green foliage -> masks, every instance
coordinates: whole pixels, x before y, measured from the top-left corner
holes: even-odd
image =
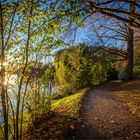
[[[45,71],[44,69],[44,74],[42,75],[41,80],[42,84],[46,87],[49,85],[49,81],[50,83],[54,83],[54,78],[55,70],[53,64],[51,64],[51,63],[47,65]]]
[[[5,105],[7,108],[8,120],[13,114],[13,120],[9,120],[16,124],[9,127],[15,131],[11,134],[9,130],[9,138],[16,136],[17,137],[21,135],[20,139],[22,139],[22,131],[24,131],[26,125],[25,124],[26,121],[25,114],[22,120],[22,112],[31,113],[32,118],[33,118],[42,113],[48,113],[50,109],[50,99],[46,97],[47,93],[51,93],[52,87],[53,75],[49,69],[46,70],[45,75],[42,71],[42,67],[40,63],[52,56],[52,51],[56,49],[63,44],[62,35],[63,30],[61,21],[59,15],[57,15],[55,9],[51,8],[52,2],[46,2],[46,6],[42,6],[43,0],[39,1],[40,2],[28,0],[30,1],[3,1],[1,7],[1,14],[3,21],[1,24],[3,32],[4,44],[3,49],[5,61],[7,61],[8,65],[5,72],[6,74],[7,84],[5,88],[5,96],[7,95],[8,98],[6,98]],[[11,75],[13,78],[13,74],[15,75],[14,80],[10,80]],[[0,131],[0,140],[3,128],[3,125]],[[0,47],[2,44],[3,38],[0,41]],[[61,16],[64,13],[60,13]],[[0,103],[0,109],[2,106]],[[6,124],[7,128],[9,126]],[[12,83],[8,82],[12,81]]]
[[[51,108],[51,100],[50,96],[47,96],[46,93],[42,93],[42,95],[40,95],[40,98],[36,98],[36,99],[33,104],[32,103],[30,115],[33,117],[31,118],[33,122],[36,118],[43,116],[41,115],[46,114],[50,112]]]
[[[62,98],[66,96],[62,95],[64,94],[60,94],[54,93],[51,97],[52,100],[57,100]]]
[[[140,64],[136,64],[136,66],[135,64],[133,68],[134,76],[139,76],[140,74]]]
[[[107,76],[108,67],[109,67],[108,63],[110,60],[110,59],[107,53],[101,50],[97,47],[88,47],[81,45],[82,46],[73,47],[62,50],[58,52],[55,56],[55,63],[56,75],[55,79],[56,85],[56,89],[59,93],[70,94],[70,93],[87,86],[94,85],[98,84],[106,80]]]
[[[8,79],[6,84],[4,96],[7,96],[6,100],[3,100],[5,105],[7,109],[6,113],[10,115],[7,118],[13,115],[13,120],[10,120],[16,125],[13,125],[9,128],[15,130],[12,134],[9,130],[9,137],[20,136],[23,130],[25,129],[23,123],[27,120],[24,116],[22,120],[22,112],[26,112],[30,113],[34,117],[37,115],[45,112],[46,114],[50,109],[50,99],[46,97],[48,91],[44,94],[45,90],[52,91],[51,83],[53,80],[53,74],[48,68],[45,73],[45,75],[42,71],[42,67],[40,64],[42,61],[44,64],[44,60],[47,60],[49,56],[52,56],[52,51],[57,48],[63,44],[62,35],[63,30],[61,21],[59,15],[57,16],[55,9],[51,8],[52,2],[46,2],[45,6],[42,6],[42,2],[45,0],[38,1],[40,2],[30,0],[26,1],[3,1],[1,5],[1,19],[4,19],[1,23],[2,29],[3,30],[4,46],[2,44],[3,39],[0,40],[0,44],[1,48],[5,48],[2,50],[4,57],[8,64],[5,72],[6,78],[3,79]],[[14,75],[12,74],[16,75],[11,85],[9,78]],[[1,135],[3,128],[0,131],[0,138],[1,140]],[[0,103],[0,109],[2,106]],[[8,127],[7,123],[5,127]],[[16,137],[12,139],[17,139]],[[63,13],[59,14],[62,15]]]
[[[47,139],[63,139],[64,137],[63,138],[65,131],[69,128],[67,127],[71,127],[75,128],[75,124],[74,126],[75,120],[78,121],[81,119],[79,117],[81,105],[86,92],[88,91],[88,87],[83,89],[75,92],[71,95],[60,99],[54,100],[52,100],[52,111],[49,116],[45,114],[33,121],[29,128],[28,129],[27,133],[26,133],[24,138],[25,140],[32,139],[30,140],[38,139],[42,140]]]

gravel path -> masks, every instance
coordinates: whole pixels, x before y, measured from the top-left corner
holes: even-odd
[[[116,91],[121,83],[115,82],[109,82],[104,84],[90,90],[85,98],[82,109],[81,110],[81,115],[79,121],[75,124],[75,128],[73,129],[68,130],[67,134],[65,135],[65,139],[97,139],[111,139],[115,140],[128,139],[132,140],[136,139],[140,140],[140,118],[138,118],[132,114],[131,114],[127,105],[126,105],[122,102],[114,95],[114,91]]]

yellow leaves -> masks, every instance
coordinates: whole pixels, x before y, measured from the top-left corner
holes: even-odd
[[[8,22],[3,22],[3,26],[8,26]]]
[[[128,83],[122,85],[122,87],[126,86],[125,87],[123,91],[118,91],[117,90],[116,95],[120,97],[120,98],[124,103],[124,104],[128,105],[130,110],[132,114],[137,114],[135,115],[140,116],[140,109],[139,105],[140,99],[140,94],[139,85],[140,87],[139,81],[135,81],[135,80]]]
[[[65,15],[65,11],[64,13],[63,11],[59,14],[64,15]]]
[[[33,18],[33,17],[30,16],[29,19],[31,21],[35,20]]]
[[[71,129],[75,129],[75,127],[72,123],[70,126]]]
[[[20,37],[21,36],[17,35],[14,37],[18,40]]]
[[[11,38],[9,41],[9,43],[12,43],[13,42]]]
[[[132,114],[135,114],[137,111],[137,109],[134,109],[132,112]]]
[[[57,9],[59,10],[57,11],[59,15],[60,14],[61,16],[65,15],[65,11],[60,10],[62,9]]]
[[[51,13],[51,14],[55,14],[57,12],[53,10]]]
[[[40,13],[39,11],[39,15],[43,16],[44,14],[42,10]]]
[[[111,120],[110,123],[114,123],[114,120]]]

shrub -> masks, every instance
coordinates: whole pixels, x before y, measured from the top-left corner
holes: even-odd
[[[134,76],[139,76],[140,74],[140,64],[136,64],[138,65],[134,65],[133,69],[134,73]]]

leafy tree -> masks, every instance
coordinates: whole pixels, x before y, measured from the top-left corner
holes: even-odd
[[[64,0],[63,2],[67,5],[67,7],[65,11],[66,15],[67,16],[71,18],[72,14],[73,16],[73,18],[80,19],[82,21],[83,21],[88,17],[92,15],[94,16],[102,14],[103,16],[107,18],[110,17],[114,19],[116,19],[123,22],[129,27],[128,31],[129,35],[127,42],[128,47],[127,48],[127,79],[129,79],[133,78],[133,39],[134,33],[133,28],[135,28],[139,29],[140,25],[139,27],[140,22],[139,13],[138,14],[140,7],[139,2],[131,0],[130,1],[126,1],[122,0],[123,1],[115,0],[117,1],[110,0],[102,1],[104,0],[98,1],[99,0],[91,1],[92,0],[86,1],[80,0],[79,2],[75,1],[75,2],[71,0],[71,1]],[[80,17],[81,18],[76,18],[76,17]],[[74,21],[73,19],[71,20]],[[79,25],[78,23],[77,26]]]
[[[59,47],[63,43],[61,34],[63,29],[59,18],[63,13],[57,13],[53,7],[54,3],[52,2],[47,2],[43,7],[43,1],[40,1],[39,3],[32,0],[28,0],[24,1],[0,1],[0,27],[1,37],[0,41],[1,51],[1,60],[0,58],[1,66],[1,85],[2,92],[1,96],[2,106],[2,112],[4,120],[4,127],[2,127],[2,131],[4,130],[4,140],[11,139],[22,139],[23,132],[24,128],[23,127],[24,117],[27,113],[24,113],[30,105],[30,97],[34,95],[32,93],[40,94],[43,96],[39,89],[40,89],[39,83],[41,83],[40,78],[36,79],[36,83],[34,83],[33,89],[30,85],[34,73],[37,67],[39,67],[40,62],[43,62],[46,57],[50,55],[52,50]],[[9,83],[8,79],[12,78],[13,83]],[[8,63],[8,66],[4,65]],[[37,87],[34,86],[37,85]]]
[[[100,83],[106,80],[107,78],[107,74],[108,70],[112,67],[110,63],[112,58],[111,57],[106,51],[104,51],[98,47],[74,46],[76,47],[71,47],[60,51],[56,53],[55,58],[56,79],[56,90],[60,93],[69,94],[73,92],[86,86],[95,85]]]

